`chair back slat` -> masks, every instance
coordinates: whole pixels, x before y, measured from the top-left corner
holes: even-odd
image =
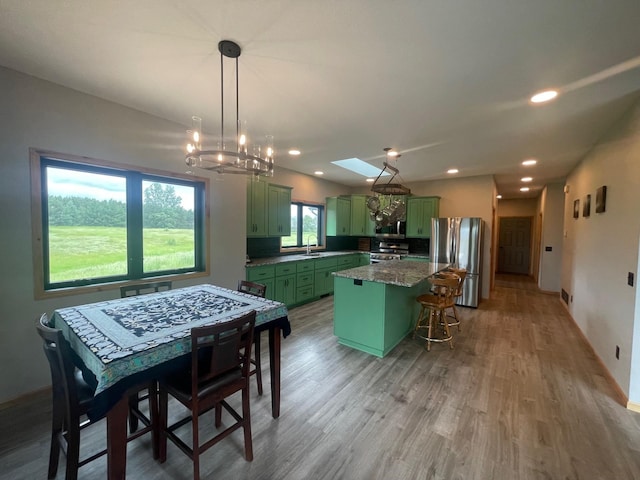
[[[233,321],[211,326],[198,327],[191,329],[192,351],[192,393],[197,396],[198,387],[216,377],[235,369],[241,369],[242,376],[248,377],[252,343],[255,324],[256,312],[253,310]]]
[[[121,298],[140,295],[162,291],[171,290],[172,288],[172,281],[160,281],[158,282],[152,282],[142,283],[127,285],[120,287]]]
[[[238,291],[254,295],[260,297],[264,298],[266,294],[266,285],[258,283],[245,280],[239,280],[237,289]]]
[[[453,303],[453,299],[456,291],[460,285],[461,280],[459,276],[451,273],[447,274],[441,274],[439,273],[429,278],[429,281],[433,287],[433,293],[439,297],[446,303]]]

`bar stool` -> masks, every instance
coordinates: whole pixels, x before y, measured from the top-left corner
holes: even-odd
[[[450,310],[452,309],[453,315],[449,314],[445,315],[450,319],[452,319],[455,321],[449,321],[448,326],[457,326],[459,331],[461,331],[460,322],[455,304],[456,300],[462,296],[463,292],[463,284],[467,273],[466,269],[460,269],[452,267],[448,267],[447,269],[436,274],[442,276],[457,276],[460,278],[460,282],[453,295],[453,301],[451,305]]]
[[[442,343],[449,342],[450,349],[453,349],[452,337],[446,317],[445,310],[453,305],[454,298],[453,296],[456,289],[460,283],[460,277],[454,274],[445,276],[433,276],[429,278],[432,288],[431,293],[420,295],[415,299],[422,305],[414,331],[413,338],[417,336],[427,341],[427,351],[430,351],[432,342]],[[441,326],[443,330],[443,336],[436,336],[436,329]],[[422,333],[426,330],[426,336]]]

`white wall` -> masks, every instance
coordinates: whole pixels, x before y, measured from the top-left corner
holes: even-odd
[[[592,150],[565,180],[570,190],[564,200],[564,227],[566,234],[563,247],[562,286],[573,298],[569,311],[609,371],[630,400],[640,404],[640,334],[637,320],[637,286],[627,286],[627,272],[637,274],[640,230],[639,212],[640,200],[640,104],[636,104]],[[581,207],[586,194],[592,195],[590,217],[573,219],[573,200],[580,199]],[[606,213],[595,213],[595,200],[596,188],[607,185]],[[615,359],[616,345],[620,346],[620,360]]]
[[[539,266],[538,285],[540,289],[549,292],[561,292],[561,270],[563,250],[563,232],[564,184],[548,184],[543,191],[541,206],[542,221],[541,230],[541,243],[539,253]],[[546,251],[546,247],[552,247],[552,252]]]
[[[533,198],[527,198],[525,199],[502,199],[498,201],[498,217],[533,217],[536,215],[537,199]]]
[[[299,201],[304,201],[322,204],[326,203],[326,197],[345,195],[350,194],[350,188],[345,186],[324,180],[320,178],[302,174],[289,170],[276,168],[273,178],[268,179],[268,182],[292,187],[292,200]]]
[[[482,270],[482,287],[481,296],[484,300],[490,297],[491,269],[491,255],[493,207],[495,196],[495,184],[492,176],[477,176],[464,178],[439,180],[411,183],[406,184],[411,190],[413,195],[420,196],[440,196],[440,204],[439,213],[441,217],[481,217],[484,221],[484,228]]]

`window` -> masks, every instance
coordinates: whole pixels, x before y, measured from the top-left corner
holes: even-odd
[[[40,225],[42,241],[38,243],[37,264],[42,273],[42,285],[36,290],[46,291],[163,275],[205,271],[205,215],[206,179],[176,178],[175,174],[134,170],[121,165],[110,164],[106,166],[95,161],[84,159],[77,161],[64,155],[48,155],[33,151],[34,171],[34,192],[40,192],[36,219]]]
[[[316,247],[322,245],[323,232],[322,231],[324,207],[320,205],[316,205],[299,202],[291,202],[291,235],[287,237],[282,237],[282,248],[299,248],[306,247],[308,243],[312,246]]]

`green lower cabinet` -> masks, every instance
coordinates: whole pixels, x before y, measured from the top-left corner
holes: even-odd
[[[360,266],[359,254],[349,255],[339,256],[337,259],[337,267],[336,271],[348,269]]]
[[[274,278],[275,274],[275,269],[273,265],[267,265],[265,266],[246,268],[246,279],[250,281],[262,284],[266,286],[266,291],[265,295],[267,299],[275,300]]]
[[[333,282],[334,280],[333,273],[336,269],[336,267],[331,268],[316,270],[314,274],[314,287],[316,296],[320,296],[333,293]]]
[[[297,288],[296,299],[296,303],[302,303],[311,300],[315,297],[314,290],[314,285],[310,285]]]
[[[297,284],[296,303],[302,303],[313,298],[314,298],[314,271],[307,271],[303,273],[298,273],[296,278]]]
[[[376,282],[361,281],[342,277],[335,277],[334,292],[334,332],[340,344],[380,357],[386,355],[411,332],[419,312],[419,305],[415,299],[427,288],[426,281],[412,287],[403,287]]]
[[[368,253],[364,253],[359,255],[359,266],[363,266],[371,264],[370,263],[370,254]]]
[[[297,292],[296,285],[296,275],[289,275],[287,276],[275,277],[274,284],[275,295],[273,299],[276,301],[284,303],[287,305],[291,305],[296,303],[296,296]]]

